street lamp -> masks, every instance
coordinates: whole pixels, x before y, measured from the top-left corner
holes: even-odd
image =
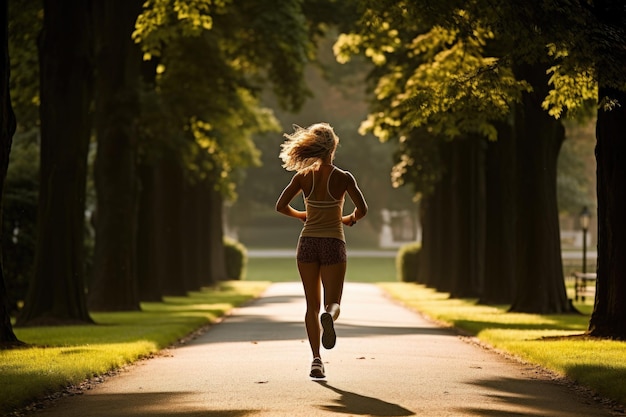
[[[583,258],[582,271],[584,275],[586,272],[586,262],[587,240],[587,234],[590,224],[591,214],[587,207],[588,206],[584,206],[579,216],[580,224],[582,228],[583,232]]]

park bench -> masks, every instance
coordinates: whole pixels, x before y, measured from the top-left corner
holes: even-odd
[[[595,296],[595,284],[597,277],[597,273],[590,273],[574,272],[573,274],[575,282],[575,300],[578,302],[579,298],[584,302],[586,296]]]

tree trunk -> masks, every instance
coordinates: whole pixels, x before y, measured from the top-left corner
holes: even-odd
[[[84,276],[84,218],[87,170],[87,153],[91,129],[90,107],[93,99],[93,82],[91,16],[91,2],[83,0],[44,0],[44,19],[40,45],[41,139],[40,186],[38,210],[38,233],[34,273],[22,312],[18,319],[18,325],[30,325],[66,323],[92,323],[86,307]]]
[[[209,233],[209,240],[210,244],[209,249],[210,275],[210,283],[214,284],[228,279],[228,275],[226,270],[224,245],[223,241],[224,237],[223,226],[223,199],[219,191],[212,187],[209,189],[210,207],[210,212],[205,214],[209,217],[210,226]]]
[[[95,182],[97,194],[96,225],[96,240],[94,256],[94,274],[89,294],[89,305],[92,310],[109,311],[140,310],[136,272],[136,243],[138,200],[138,177],[136,171],[136,159],[137,137],[136,120],[139,114],[139,97],[141,50],[133,41],[131,36],[135,28],[135,21],[142,8],[142,0],[128,0],[123,2],[98,2],[94,15],[96,34],[96,58],[98,73],[96,108],[96,131],[98,148],[95,166]]]
[[[420,253],[420,261],[418,264],[418,273],[417,282],[434,288],[436,281],[433,277],[438,276],[437,263],[435,258],[439,252],[437,248],[439,243],[437,231],[439,224],[438,219],[440,212],[438,203],[440,202],[440,187],[438,183],[434,188],[433,193],[426,198],[421,205],[423,214],[421,222],[422,226],[422,239]]]
[[[598,111],[596,134],[597,138],[596,149],[597,170],[598,232],[598,249],[596,295],[594,307],[588,330],[590,335],[615,339],[626,340],[626,259],[624,255],[626,251],[626,163],[626,92],[608,88],[600,88],[599,94],[601,99],[606,97],[618,100],[619,105],[610,110],[601,107]]]
[[[0,88],[1,112],[2,121],[0,133],[0,225],[2,225],[2,200],[4,184],[6,178],[13,135],[16,129],[16,124],[15,115],[12,108],[11,101],[9,84],[10,76],[10,64],[8,46],[8,2],[4,2],[0,8],[0,18],[2,58],[0,69],[0,77],[1,81]],[[24,344],[17,339],[12,328],[8,296],[4,277],[2,259],[3,259],[2,242],[2,229],[0,226],[0,347],[19,345]]]
[[[158,202],[158,187],[155,168],[153,164],[144,163],[140,165],[138,172],[141,181],[138,216],[137,249],[137,269],[138,293],[140,301],[162,301],[161,282],[159,268],[159,259],[166,254],[159,254],[159,243],[162,239],[158,212],[161,208]]]
[[[453,283],[454,266],[451,261],[451,251],[454,245],[455,235],[455,231],[453,227],[453,177],[451,171],[453,156],[453,149],[451,143],[446,143],[442,145],[441,159],[444,167],[444,171],[441,180],[437,186],[438,200],[437,204],[439,213],[437,217],[437,236],[435,250],[433,256],[433,261],[435,264],[432,286],[437,290],[443,292],[451,292]]]
[[[478,297],[481,293],[484,273],[483,265],[484,253],[484,172],[483,143],[478,137],[455,140],[452,144],[454,156],[451,167],[453,180],[452,185],[452,231],[452,245],[449,255],[449,260],[452,270],[452,278],[451,297],[462,298]]]
[[[210,232],[211,230],[211,222],[209,214],[211,211],[211,194],[212,184],[206,179],[200,184],[198,192],[200,212],[199,213],[197,228],[199,232],[199,237],[198,252],[200,259],[200,267],[199,276],[201,286],[210,286],[214,284],[211,273],[211,262],[209,257],[211,244]]]
[[[163,295],[178,296],[187,296],[187,289],[183,279],[184,263],[183,252],[184,248],[183,233],[181,226],[183,199],[182,191],[184,182],[182,167],[173,155],[167,155],[158,163],[157,172],[157,180],[159,192],[158,204],[159,228],[161,237],[158,250],[160,257],[157,261]]]
[[[557,157],[564,138],[564,129],[561,122],[548,115],[540,106],[546,94],[547,82],[546,70],[541,64],[521,69],[521,76],[529,81],[536,91],[532,93],[524,93],[523,104],[515,110],[516,176],[516,260],[515,265],[516,291],[510,311],[541,314],[553,314],[571,312],[572,308],[567,298],[563,274],[556,188]]]
[[[514,288],[514,272],[515,230],[513,221],[515,212],[514,185],[514,145],[511,126],[502,124],[498,130],[499,134],[498,141],[488,143],[486,158],[486,220],[485,231],[486,235],[485,244],[485,275],[482,295],[478,303],[486,304],[511,304],[513,300]]]
[[[433,244],[435,238],[433,225],[435,212],[434,207],[434,196],[433,194],[421,198],[419,205],[419,219],[421,227],[421,238],[419,256],[419,261],[417,264],[416,279],[416,283],[421,284],[427,284],[428,278],[432,273],[432,268],[431,255]]]
[[[200,270],[200,264],[205,256],[199,252],[201,248],[199,244],[201,232],[198,221],[200,216],[206,215],[206,213],[202,213],[199,206],[198,185],[187,180],[184,185],[183,190],[183,210],[181,214],[181,228],[184,237],[182,241],[184,248],[182,252],[184,269],[183,274],[183,278],[185,282],[185,288],[189,291],[197,290],[201,287]]]
[[[442,291],[449,288],[449,259],[450,243],[449,234],[451,230],[450,223],[450,191],[451,183],[449,171],[450,154],[448,146],[440,145],[442,163],[444,166],[441,178],[434,186],[432,194],[428,196],[424,205],[424,218],[422,222],[422,246],[420,250],[420,256],[418,280],[426,286]]]
[[[146,135],[141,138],[139,151],[140,155],[137,172],[140,181],[138,204],[137,247],[137,270],[138,294],[140,301],[163,301],[162,284],[164,278],[158,261],[167,254],[158,252],[164,246],[157,243],[163,240],[160,219],[160,211],[162,207],[159,203],[159,186],[156,160],[161,151],[153,145],[156,138],[151,138]],[[157,58],[145,61],[142,60],[140,67],[141,79],[147,95],[154,92],[156,85],[156,74],[158,62]]]

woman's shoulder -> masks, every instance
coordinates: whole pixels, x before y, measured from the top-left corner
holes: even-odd
[[[339,174],[342,175],[348,175],[349,173],[348,171],[341,168],[335,165],[334,166],[334,171]]]
[[[341,169],[341,168],[335,166],[335,173],[336,171],[339,175],[340,176],[346,180],[353,181],[354,179],[354,177],[350,171]]]
[[[301,171],[294,174],[293,178],[298,181],[300,181],[307,178],[311,178],[312,176],[312,174],[311,170],[306,170],[308,171]]]
[[[342,169],[336,166],[333,175],[335,177],[334,181],[337,185],[341,184],[341,187],[348,187],[355,182],[354,176],[348,171]]]
[[[313,176],[311,170],[299,172],[294,175],[292,182],[293,181],[298,184],[302,190],[306,193],[310,192],[312,186],[313,180]]]

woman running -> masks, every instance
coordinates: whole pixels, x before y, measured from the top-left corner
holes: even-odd
[[[304,224],[298,243],[296,256],[299,273],[303,284],[306,302],[305,326],[313,356],[310,377],[316,379],[325,378],[324,366],[320,354],[320,338],[325,349],[334,348],[336,340],[334,321],[338,319],[347,262],[345,239],[343,226],[353,226],[366,215],[368,207],[353,175],[333,165],[335,154],[339,139],[328,123],[318,123],[305,128],[294,126],[296,132],[284,135],[287,139],[281,146],[280,157],[286,170],[297,171],[276,202],[276,211],[301,220]],[[289,204],[301,191],[304,195],[305,211],[296,210]],[[356,207],[349,215],[342,215],[346,192]],[[322,286],[324,295],[324,312],[320,315]]]

